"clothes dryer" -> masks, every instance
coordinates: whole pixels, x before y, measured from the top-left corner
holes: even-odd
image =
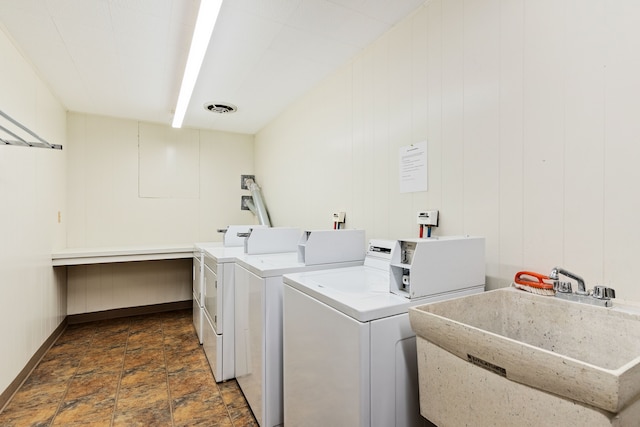
[[[279,252],[284,249],[292,251],[297,249],[301,229],[284,227],[268,228],[261,225],[253,226],[239,226],[235,225],[224,230],[223,246],[206,244],[200,244],[203,256],[202,262],[194,260],[194,271],[200,275],[202,310],[198,314],[202,332],[198,334],[216,382],[221,382],[235,377],[234,312],[235,291],[234,280],[234,264],[237,258],[242,257],[247,251],[251,253],[266,253]],[[196,305],[194,297],[194,319],[196,319]]]
[[[203,345],[204,308],[204,251],[208,248],[216,248],[222,246],[222,242],[207,242],[205,243],[195,243],[193,253],[192,296],[193,322],[199,343]]]
[[[193,322],[200,345],[204,343],[204,337],[206,321],[205,316],[205,250],[210,249],[219,248],[244,247],[245,238],[240,236],[249,232],[258,228],[266,228],[262,225],[231,225],[226,228],[217,231],[223,234],[222,242],[209,242],[195,243],[193,253],[193,283],[192,287],[193,299]]]
[[[234,273],[234,264],[237,258],[244,255],[244,247],[217,247],[204,250],[204,290],[203,295],[204,305],[203,328],[203,348],[216,382],[226,381],[235,377],[234,346],[235,335],[234,330],[234,306],[235,296]]]

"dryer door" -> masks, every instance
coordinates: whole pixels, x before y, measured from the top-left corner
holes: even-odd
[[[204,307],[217,335],[220,334],[222,330],[222,317],[220,312],[219,314],[219,301],[222,301],[223,286],[219,286],[218,275],[216,272],[217,268],[209,262],[205,262],[204,273]]]

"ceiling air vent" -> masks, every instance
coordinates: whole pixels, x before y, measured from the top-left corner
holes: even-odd
[[[208,110],[214,113],[223,114],[233,113],[237,111],[237,107],[231,104],[217,103],[207,103],[204,107]]]

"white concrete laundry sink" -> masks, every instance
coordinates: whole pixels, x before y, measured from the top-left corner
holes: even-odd
[[[466,361],[515,382],[616,414],[640,398],[640,313],[616,307],[606,308],[566,301],[553,297],[536,295],[513,288],[506,288],[470,296],[409,308],[411,324],[417,336]]]

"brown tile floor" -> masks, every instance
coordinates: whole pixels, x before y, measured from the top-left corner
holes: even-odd
[[[159,314],[133,317],[69,326],[53,346],[0,414],[0,426],[184,426],[258,426],[235,380],[216,384],[193,327],[191,309]]]

